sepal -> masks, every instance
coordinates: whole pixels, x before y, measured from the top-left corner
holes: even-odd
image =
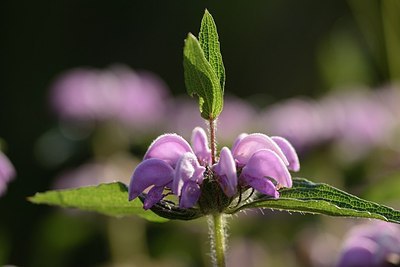
[[[150,208],[150,210],[159,216],[167,219],[174,220],[193,220],[201,217],[204,216],[200,210],[199,208],[181,208],[177,205],[170,201],[165,200],[161,200]],[[139,199],[143,202],[145,201],[146,195],[145,193],[141,193],[143,194],[139,195]]]

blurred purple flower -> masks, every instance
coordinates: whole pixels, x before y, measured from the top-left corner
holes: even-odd
[[[342,247],[342,251],[338,260],[337,267],[371,267],[398,266],[400,263],[400,228],[396,225],[384,222],[376,222],[357,226],[348,233],[346,238]]]
[[[4,194],[5,193],[7,188],[7,184],[15,177],[16,173],[14,167],[8,158],[0,151],[0,196]]]
[[[82,68],[69,71],[60,76],[56,81],[52,88],[51,103],[54,109],[61,118],[71,120],[84,121],[99,120],[97,121],[110,120],[117,120],[126,126],[141,130],[158,124],[162,121],[166,108],[165,102],[168,97],[168,91],[164,83],[154,75],[149,73],[136,73],[127,67],[118,65],[105,70],[87,69]]]
[[[224,97],[224,106],[223,110],[218,119],[218,125],[217,138],[221,144],[231,144],[235,139],[238,135],[244,132],[251,132],[254,130],[256,121],[253,119],[256,117],[257,113],[254,107],[247,102],[241,99],[231,95],[229,95]]]
[[[396,123],[394,116],[390,110],[382,100],[377,93],[373,92],[356,90],[343,93],[332,94],[320,102],[320,113],[325,117],[327,117],[337,125],[334,134],[335,142],[344,154],[351,148],[351,155],[346,155],[352,158],[358,158],[363,155],[375,146],[384,145],[392,133]]]
[[[323,119],[317,111],[316,106],[317,104],[311,100],[307,99],[298,99],[294,98],[272,105],[260,114],[259,121],[260,130],[264,131],[266,127],[270,133],[287,138],[293,144],[296,149],[303,150],[330,137],[326,135],[326,131],[321,132],[320,125],[324,122]]]
[[[254,127],[256,112],[254,108],[248,103],[236,97],[228,95],[224,97],[224,108],[217,121],[217,129],[216,134],[220,144],[227,144],[232,143],[236,136],[242,132],[252,130]],[[174,120],[169,123],[167,131],[176,131],[180,133],[185,137],[189,137],[191,132],[194,127],[205,125],[205,121],[198,115],[199,111],[197,106],[193,99],[186,97],[179,97],[172,100],[169,106],[170,106],[168,114],[173,114]]]
[[[201,191],[200,188],[204,178],[205,166],[211,162],[207,160],[211,158],[206,134],[203,129],[198,127],[193,130],[192,142],[193,150],[187,141],[177,134],[165,134],[157,138],[149,147],[144,157],[144,161],[137,166],[132,176],[129,186],[129,200],[132,200],[140,195],[146,188],[153,186],[148,193],[144,202],[144,208],[148,209],[165,197],[164,189],[170,190],[175,195],[179,196],[179,206],[183,208],[189,208],[195,205],[200,196]]]
[[[227,262],[227,266],[232,267],[240,267],[244,266],[249,267],[274,266],[273,261],[268,257],[267,248],[264,243],[259,243],[259,241],[255,241],[247,238],[243,238],[241,239],[234,239],[231,243],[228,252]]]
[[[317,101],[305,99],[291,99],[281,103],[276,104],[262,112],[260,116],[261,125],[261,130],[265,130],[263,125],[267,126],[269,131],[277,135],[283,136],[292,142],[297,149],[303,150],[322,143],[329,142],[334,142],[341,151],[343,155],[350,159],[355,159],[359,158],[374,147],[389,144],[388,140],[393,137],[394,129],[400,125],[396,118],[396,114],[399,114],[394,107],[394,103],[400,101],[400,96],[398,90],[391,88],[373,91],[365,90],[348,90],[333,93]]]
[[[102,160],[93,161],[83,164],[76,168],[64,171],[56,178],[53,187],[55,189],[63,189],[80,187],[85,186],[97,185],[101,183],[109,183],[117,181],[120,181],[124,183],[128,183],[132,170],[132,164],[136,166],[138,161],[137,159],[133,157],[128,153],[121,152],[112,155]]]
[[[196,104],[195,99],[190,98],[186,96],[178,96],[170,101],[168,110],[167,114],[173,114],[173,120],[169,120],[165,130],[168,132],[178,132],[185,138],[189,138],[191,135],[194,128],[198,126],[206,126],[206,121],[199,116],[199,110]]]

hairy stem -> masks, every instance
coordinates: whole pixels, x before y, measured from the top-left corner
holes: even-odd
[[[208,220],[211,243],[211,251],[213,266],[218,267],[225,267],[225,252],[226,248],[225,239],[226,238],[225,233],[225,219],[223,213],[217,213],[210,215]]]
[[[212,164],[215,164],[216,162],[216,128],[216,124],[214,119],[210,119],[209,122],[210,141],[211,156]]]

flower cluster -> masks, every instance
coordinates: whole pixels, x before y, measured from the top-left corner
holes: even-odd
[[[167,195],[171,193],[179,197],[179,207],[184,208],[194,207],[201,195],[201,185],[209,173],[218,183],[227,197],[234,197],[240,188],[246,189],[251,187],[260,192],[275,198],[279,197],[278,189],[282,187],[292,187],[292,182],[289,170],[298,171],[300,167],[297,155],[291,144],[285,139],[281,137],[269,137],[263,134],[241,134],[236,140],[231,150],[224,146],[220,153],[219,160],[212,165],[212,157],[205,131],[198,126],[192,131],[191,145],[178,134],[165,134],[159,137],[151,144],[144,157],[144,161],[137,166],[134,172],[129,185],[129,200],[136,198],[144,191],[151,186],[144,200],[144,208],[149,209]],[[165,194],[163,190],[170,191]]]

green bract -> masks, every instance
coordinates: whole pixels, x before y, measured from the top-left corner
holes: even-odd
[[[184,51],[184,74],[187,91],[190,96],[197,95],[199,98],[199,106],[201,115],[204,119],[211,120],[216,119],[223,109],[223,95],[225,80],[225,70],[223,64],[222,59],[216,26],[210,13],[206,10],[202,20],[199,36],[199,40],[193,35],[189,33],[185,40]]]

